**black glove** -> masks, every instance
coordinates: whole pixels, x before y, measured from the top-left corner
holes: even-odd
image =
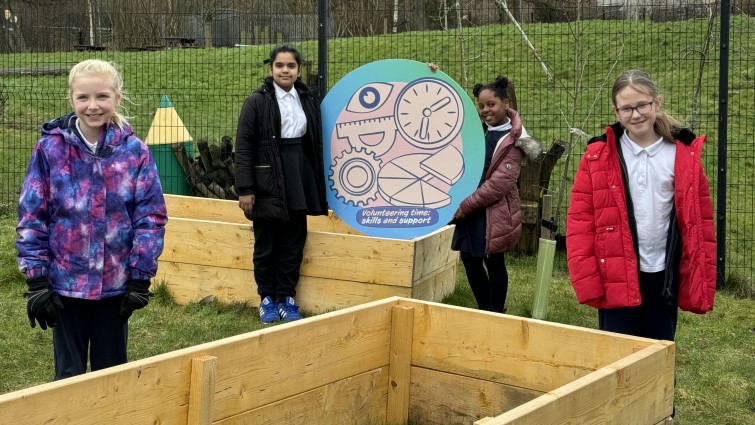
[[[52,289],[47,277],[38,277],[27,281],[29,289],[23,294],[27,299],[27,313],[30,325],[33,329],[36,325],[35,320],[39,323],[41,329],[46,330],[48,326],[53,327],[57,326],[59,319],[58,309],[63,309],[64,307],[58,296]]]
[[[129,319],[133,311],[143,308],[148,304],[151,294],[148,289],[150,285],[150,280],[130,280],[127,284],[127,288],[121,305],[120,314],[124,323]]]

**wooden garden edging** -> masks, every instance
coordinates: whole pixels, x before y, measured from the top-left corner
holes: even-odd
[[[420,301],[394,297],[216,341],[0,396],[0,408],[5,422],[19,425],[47,423],[106,424],[251,424],[255,423],[358,424],[472,424],[486,417],[485,425],[518,424],[657,424],[670,415],[673,403],[675,343],[653,340]]]

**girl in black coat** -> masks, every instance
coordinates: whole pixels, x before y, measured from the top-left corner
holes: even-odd
[[[261,86],[246,99],[240,114],[237,131],[235,160],[236,172],[236,188],[239,194],[239,206],[253,223],[255,241],[253,258],[255,279],[260,297],[260,318],[263,323],[301,319],[299,308],[294,299],[307,231],[306,215],[323,215],[328,213],[323,166],[323,152],[319,100],[300,79],[300,53],[292,47],[283,45],[273,50],[270,55],[270,74]]]

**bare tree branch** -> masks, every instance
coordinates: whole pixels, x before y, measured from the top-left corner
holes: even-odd
[[[510,11],[507,4],[507,0],[495,0],[496,4],[498,4],[506,13],[509,18],[515,26],[518,31],[529,48],[533,53],[536,58],[540,64],[550,83],[553,83],[553,76],[550,71],[547,65],[533,45],[519,23]]]
[[[691,114],[689,125],[693,131],[696,126],[699,111],[700,99],[700,94],[702,83],[703,74],[710,47],[711,41],[713,37],[713,33],[716,17],[716,9],[719,2],[711,2],[714,4],[709,4],[708,7],[709,15],[707,32],[702,52],[700,52],[700,61],[698,69],[698,73],[694,90]]]

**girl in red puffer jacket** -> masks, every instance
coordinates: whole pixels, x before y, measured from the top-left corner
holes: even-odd
[[[677,308],[698,313],[712,311],[716,284],[716,245],[713,222],[713,210],[707,179],[701,163],[701,154],[705,136],[697,137],[673,118],[661,112],[662,99],[650,77],[642,71],[630,70],[619,75],[612,90],[612,105],[619,122],[606,128],[606,133],[589,141],[575,178],[567,219],[567,258],[571,280],[579,302],[598,308],[599,329],[657,339],[674,340],[677,322]]]

